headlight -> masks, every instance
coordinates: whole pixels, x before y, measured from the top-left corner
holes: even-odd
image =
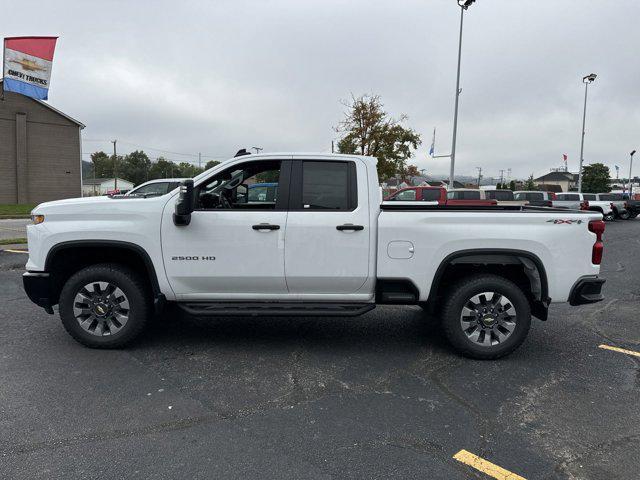
[[[36,225],[44,222],[45,218],[45,216],[43,215],[31,215],[31,219],[33,224]]]

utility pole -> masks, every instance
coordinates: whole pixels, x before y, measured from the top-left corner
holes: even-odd
[[[584,140],[585,135],[586,113],[587,101],[588,85],[596,79],[597,75],[592,73],[582,78],[585,85],[584,102],[583,112],[582,127],[581,143],[580,152],[579,175],[578,182],[578,193],[582,193],[583,162]]]
[[[478,171],[478,179],[477,183],[479,189],[480,187],[480,182],[482,178],[482,167],[476,167]]]
[[[504,179],[504,171],[506,170],[502,169],[498,171],[500,171],[500,183],[502,186]]]
[[[632,196],[633,183],[632,182],[632,167],[633,157],[637,150],[633,150],[630,154],[630,158],[629,177],[628,192],[629,200],[631,200]]]
[[[199,151],[198,156],[198,166],[200,170],[201,168],[201,154]]]
[[[334,153],[334,142],[332,139],[331,144],[331,153]]]
[[[112,140],[113,146],[113,152],[114,158],[113,162],[114,180],[114,190],[117,190],[117,174],[118,176],[117,167],[117,159],[116,146],[117,140]]]

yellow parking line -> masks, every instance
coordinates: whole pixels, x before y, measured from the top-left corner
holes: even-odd
[[[599,348],[618,352],[634,356],[640,357],[640,352],[624,349],[607,345],[601,344],[603,345],[599,345]]]
[[[5,249],[2,251],[13,253],[28,253],[28,251],[26,250],[17,250],[9,249]]]
[[[526,480],[525,478],[500,467],[469,452],[463,449],[454,455],[453,458],[462,463],[472,467],[480,471],[493,478],[500,480]]]

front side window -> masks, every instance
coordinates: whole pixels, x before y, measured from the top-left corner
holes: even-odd
[[[594,194],[583,194],[583,199],[588,201],[592,200],[596,200],[596,195]]]
[[[355,164],[351,162],[313,161],[303,161],[302,166],[302,188],[301,197],[303,210],[335,210],[342,211],[353,210],[357,204],[357,191],[355,179]]]
[[[533,192],[522,192],[515,194],[516,201],[517,200],[537,201],[541,201],[545,199],[543,193]]]
[[[447,195],[447,199],[462,200],[480,200],[480,191],[450,191]]]
[[[218,210],[249,209],[272,210],[276,209],[278,187],[282,162],[278,160],[248,162],[233,166],[213,176],[203,184],[196,187],[196,210]]]
[[[395,197],[396,200],[407,201],[412,201],[416,200],[416,191],[412,189],[410,190],[405,190],[398,193]]]

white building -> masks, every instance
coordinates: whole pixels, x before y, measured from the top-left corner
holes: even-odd
[[[112,178],[98,178],[94,179],[84,179],[82,187],[82,196],[94,196],[107,194],[116,190],[116,179]],[[131,182],[121,178],[117,178],[117,189],[121,193],[131,190],[135,185]]]

